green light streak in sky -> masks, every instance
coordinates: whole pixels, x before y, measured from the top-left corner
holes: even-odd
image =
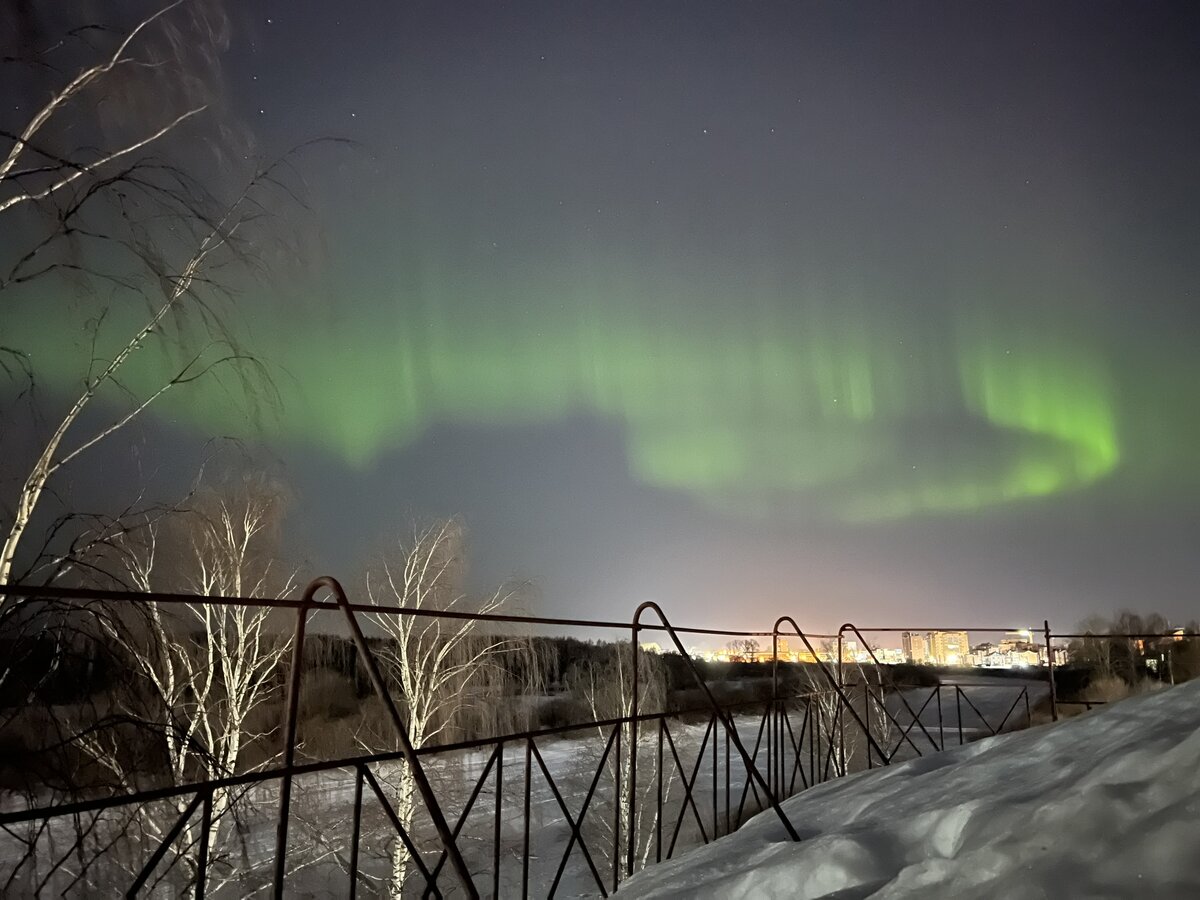
[[[776,512],[790,508],[851,521],[882,521],[935,513],[961,513],[1084,487],[1110,475],[1122,459],[1111,379],[1101,354],[1062,332],[1022,336],[987,327],[904,333],[870,319],[855,303],[735,304],[690,315],[665,313],[678,303],[648,308],[633,290],[607,297],[581,292],[568,300],[521,305],[478,305],[471,316],[402,302],[374,322],[350,316],[324,328],[296,313],[279,329],[252,321],[254,349],[282,366],[283,415],[267,424],[268,437],[324,448],[355,466],[369,465],[387,450],[409,445],[434,423],[503,424],[552,421],[573,415],[598,415],[622,426],[631,475],[648,485],[685,492],[722,509]],[[207,433],[247,433],[245,416],[231,400],[231,385],[216,382],[169,397],[161,412]],[[61,388],[82,348],[33,325],[20,336],[41,360],[50,357]],[[126,376],[126,383],[141,392],[153,384],[162,358],[149,351]],[[106,334],[118,335],[125,326],[113,319]]]
[[[1017,488],[1029,494],[1050,493],[1065,484],[1089,483],[1112,471],[1120,457],[1107,377],[1096,361],[1074,348],[1059,349],[1053,354],[1031,352],[1025,349],[1000,351],[992,346],[974,349],[963,358],[962,373],[963,391],[968,407],[999,427],[1016,429],[1058,441],[1064,450],[1063,458],[1053,463],[1042,459],[1026,459],[1015,474]]]
[[[919,473],[908,486],[890,487],[871,497],[854,501],[849,508],[850,517],[866,519],[895,519],[926,512],[966,512],[1026,498],[1041,497],[1086,486],[1112,474],[1121,459],[1110,379],[1098,355],[1067,339],[1049,340],[1044,335],[1001,338],[994,329],[977,329],[976,334],[957,342],[957,361],[961,401],[965,411],[985,421],[997,443],[1007,442],[1016,449],[980,470],[961,471],[967,457],[952,460],[931,474]]]

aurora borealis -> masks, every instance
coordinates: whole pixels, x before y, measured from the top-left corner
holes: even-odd
[[[703,327],[673,321],[660,310],[596,292],[540,308],[477,309],[465,328],[436,308],[413,315],[401,307],[387,329],[378,320],[360,332],[341,336],[353,352],[331,352],[324,342],[275,380],[282,389],[282,413],[261,422],[270,438],[321,446],[347,465],[360,467],[413,442],[438,423],[544,422],[583,413],[620,426],[631,476],[647,485],[687,493],[721,510],[750,515],[784,515],[800,502],[821,516],[868,522],[923,514],[966,513],[1025,499],[1086,488],[1113,474],[1122,458],[1112,375],[1100,351],[1067,334],[1007,335],[998,326],[977,322],[941,333],[936,341],[881,332],[851,298],[747,299],[709,317]],[[199,429],[253,438],[256,432],[216,379],[179,397],[172,411]],[[146,392],[163,376],[151,353],[138,373]],[[283,354],[267,332],[255,348],[268,361]],[[684,299],[664,297],[666,309],[683,309]],[[41,351],[70,358],[69,346]],[[112,334],[125,334],[129,326],[113,322]],[[939,434],[934,447],[922,432]]]
[[[838,596],[869,617],[902,617],[907,602],[983,616],[998,603],[1022,616],[1062,607],[1066,618],[1135,602],[1130,585],[1150,587],[1182,615],[1197,568],[1181,535],[1200,518],[1200,487],[1190,449],[1200,434],[1200,321],[1193,292],[1200,269],[1200,187],[1194,162],[1200,116],[1199,19],[1183,5],[1024,4],[986,10],[953,4],[513,4],[372,4],[339,12],[314,2],[231,11],[234,37],[223,64],[229,105],[266,153],[324,133],[356,140],[358,149],[321,153],[304,173],[312,199],[304,259],[238,291],[239,331],[271,369],[282,404],[253,424],[218,382],[171,397],[161,410],[171,446],[221,433],[261,442],[293,472],[304,526],[315,563],[336,568],[409,513],[466,515],[484,578],[519,570],[542,584],[548,606],[571,612],[648,596],[703,614],[723,608],[738,568],[750,569],[756,610]],[[48,361],[46,384],[64,391],[79,377],[79,336],[44,329],[33,293],[13,306],[4,337]],[[128,382],[143,391],[155,382],[158,362],[148,353]],[[104,324],[114,341],[125,326],[117,314]]]

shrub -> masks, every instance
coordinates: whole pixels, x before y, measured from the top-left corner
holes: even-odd
[[[356,714],[360,708],[360,702],[354,681],[345,675],[332,669],[322,667],[305,673],[302,684],[303,698],[303,709],[306,715],[335,719],[343,718]]]

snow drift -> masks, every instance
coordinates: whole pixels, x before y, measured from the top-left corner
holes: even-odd
[[[622,897],[803,898],[1055,898],[1200,897],[1200,681],[1129,700],[1059,724],[992,738],[889,768],[840,779],[804,792],[783,805],[804,841],[789,843],[776,816],[768,810],[728,837],[643,872],[621,887]]]

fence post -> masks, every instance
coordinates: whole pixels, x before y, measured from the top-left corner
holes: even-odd
[[[864,672],[864,719],[867,725],[869,732],[871,725],[871,700],[872,696],[870,691],[869,680]],[[869,769],[873,768],[871,750],[869,742],[867,748],[867,765]],[[886,766],[887,760],[883,757],[881,764]]]
[[[842,776],[847,775],[845,749],[845,724],[842,706],[838,704],[836,719],[833,724],[837,730],[838,758],[840,771]],[[839,694],[843,692],[845,688],[843,659],[844,655],[843,628],[839,628],[836,647],[837,655],[837,675]],[[841,697],[847,704],[851,701],[847,698]]]
[[[961,708],[961,702],[962,696],[961,685],[955,684],[955,694],[956,714],[958,734],[958,743],[961,747],[964,742],[964,738]]]
[[[636,820],[637,753],[638,739],[639,693],[639,622],[633,621],[631,628],[632,686],[629,749],[630,756],[629,769],[628,840],[626,876],[631,878],[634,869],[636,850],[637,830],[635,826]],[[616,800],[619,810],[620,800],[619,791]],[[619,743],[618,745],[618,768],[619,766]]]
[[[295,764],[295,747],[306,624],[310,608],[316,591],[323,583],[315,580],[306,589],[297,612],[297,618],[293,638],[291,666],[289,672],[285,711],[284,738],[284,773],[280,787],[279,819],[277,824],[273,892],[274,900],[282,900],[286,873],[286,858],[290,811],[291,790]]]
[[[1058,718],[1056,689],[1055,678],[1055,668],[1053,650],[1051,643],[1051,633],[1048,620],[1044,620],[1044,634],[1047,653],[1050,699],[1052,721],[1057,722]]]
[[[942,686],[939,675],[939,681],[935,688],[936,693],[938,717],[939,743],[939,751],[945,751],[944,722],[941,695],[941,688]]]
[[[778,795],[779,791],[772,752],[776,747],[777,734],[782,724],[779,719],[778,690],[778,631],[776,627],[772,633],[772,688],[767,725],[768,749],[768,785]]]

